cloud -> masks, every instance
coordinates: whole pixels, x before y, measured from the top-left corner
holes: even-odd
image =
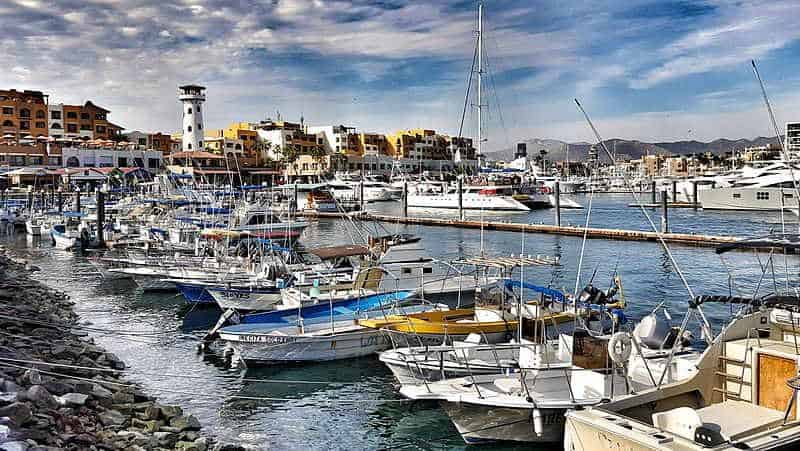
[[[368,130],[387,131],[414,126],[441,128],[454,133],[461,115],[468,73],[472,62],[476,19],[473,1],[375,0],[209,0],[49,1],[21,0],[0,4],[0,20],[5,25],[0,40],[8,70],[0,73],[0,87],[45,90],[55,102],[81,102],[90,99],[112,110],[112,120],[132,129],[170,131],[180,127],[180,111],[174,88],[180,84],[193,81],[208,86],[207,129],[240,120],[259,120],[279,109],[286,118],[304,115],[311,124],[346,123]],[[792,1],[746,3],[633,0],[622,2],[537,2],[536,6],[522,0],[498,0],[487,3],[484,46],[487,56],[486,98],[490,101],[492,145],[532,136],[575,136],[571,99],[576,96],[601,107],[595,112],[599,123],[628,124],[628,132],[647,140],[648,134],[668,129],[680,136],[681,118],[750,108],[745,100],[706,93],[730,91],[745,82],[741,79],[694,80],[677,90],[671,82],[710,72],[727,74],[751,57],[766,58],[792,45],[799,33],[791,22],[798,12]],[[792,85],[797,68],[788,59],[776,89]],[[747,131],[746,127],[718,128],[709,124],[707,130]]]

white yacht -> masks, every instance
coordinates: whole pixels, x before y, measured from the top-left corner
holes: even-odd
[[[798,206],[798,201],[793,179],[788,169],[766,171],[755,177],[742,179],[732,183],[727,187],[704,189],[698,189],[698,201],[704,209],[765,211],[796,210]],[[796,169],[793,174],[795,178],[800,177],[800,170]]]
[[[532,209],[523,202],[528,199],[528,195],[522,195],[525,197],[519,199],[511,186],[488,186],[466,186],[462,188],[461,200],[463,209],[478,210],[517,211],[529,211]],[[459,209],[459,195],[456,188],[451,188],[443,192],[437,193],[413,192],[409,188],[408,201],[408,207],[450,209]],[[545,194],[544,201],[549,206],[549,200]]]

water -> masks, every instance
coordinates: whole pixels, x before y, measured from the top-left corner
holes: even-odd
[[[207,326],[216,320],[217,311],[206,309],[190,310],[176,295],[142,294],[132,283],[103,281],[85,258],[51,248],[48,242],[30,242],[23,234],[9,239],[13,249],[43,269],[35,277],[72,295],[81,318],[99,328],[129,333],[94,334],[97,342],[118,355],[130,366],[129,376],[166,403],[179,404],[200,419],[206,430],[228,441],[275,449],[383,449],[387,448],[456,450],[466,448],[448,418],[435,404],[404,402],[396,393],[391,373],[375,358],[306,365],[285,365],[263,368],[229,369],[221,356],[212,352],[200,354],[195,349]],[[581,279],[584,284],[595,273],[595,284],[604,288],[616,269],[621,274],[631,317],[638,318],[663,301],[677,321],[685,311],[687,292],[662,248],[656,243],[588,240]],[[484,232],[469,229],[383,224],[386,229],[417,234],[435,257],[454,258],[484,251],[489,255],[520,253],[524,244],[524,253],[561,256],[562,266],[525,268],[524,280],[573,291],[581,242],[580,238],[507,232]],[[724,254],[724,264],[712,249],[673,246],[673,253],[696,294],[753,294],[759,279],[759,263],[752,253],[738,252]],[[780,213],[753,213],[707,212],[684,209],[671,211],[670,222],[674,231],[734,235],[762,234],[780,226]],[[596,196],[592,213],[591,226],[648,230],[646,221],[638,210],[626,207],[630,196]],[[307,246],[346,243],[348,238],[343,221],[328,220],[312,223],[302,239]],[[758,290],[762,295],[786,282],[785,266],[789,267],[791,281],[797,281],[800,262],[796,256],[778,256]],[[537,211],[532,213],[493,215],[503,221],[552,223],[553,211]],[[731,314],[727,306],[709,306],[705,309],[713,326],[718,329]],[[584,224],[585,210],[564,211],[563,223]],[[370,206],[387,212],[400,210],[397,202]],[[487,449],[515,449],[514,445],[502,444]],[[726,266],[736,278],[731,286]],[[586,197],[575,198],[586,206]],[[773,284],[772,267],[777,278]]]

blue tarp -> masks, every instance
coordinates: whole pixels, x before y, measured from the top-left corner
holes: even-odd
[[[504,284],[506,289],[517,288],[521,287],[527,289],[540,293],[542,293],[550,297],[555,300],[562,302],[566,300],[565,294],[557,290],[546,287],[539,286],[529,283],[511,279],[505,279]]]

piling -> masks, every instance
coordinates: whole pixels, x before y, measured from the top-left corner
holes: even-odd
[[[463,178],[459,177],[457,179],[457,185],[458,207],[458,211],[460,220],[464,220],[463,204],[462,179]]]
[[[293,204],[294,205],[290,206],[290,210],[294,210],[295,211],[299,210],[298,199],[298,189],[297,182],[295,182],[293,190]]]
[[[561,228],[561,221],[560,190],[560,181],[555,181],[554,191],[555,207],[555,213],[556,225]]]
[[[653,181],[651,183],[651,190],[652,198],[651,202],[652,204],[656,204],[657,203],[656,188],[656,183],[657,182]]]
[[[668,199],[666,190],[662,190],[661,196],[662,204],[662,233],[669,233],[668,212]]]
[[[97,205],[97,215],[96,226],[97,230],[96,235],[96,241],[95,245],[99,248],[105,248],[104,232],[105,212],[104,197],[104,192],[99,188],[96,193]]]
[[[403,209],[403,217],[408,217],[408,182],[404,180],[403,185],[402,199],[403,205],[402,204]]]
[[[360,211],[364,211],[364,186],[363,179],[361,179],[359,183],[359,193]]]
[[[76,193],[75,191],[76,197],[76,212],[80,213],[81,209],[81,194],[80,189],[76,189]]]
[[[692,182],[692,193],[693,191],[692,197],[693,207],[696,211],[697,210],[699,205],[698,196],[698,189],[697,182]]]
[[[44,189],[40,191],[40,195],[41,201],[40,207],[43,211],[46,210],[46,206],[47,206],[46,202],[47,198],[47,194],[45,190]]]
[[[672,202],[677,202],[677,181],[673,180],[672,183]]]
[[[63,205],[64,201],[63,196],[63,192],[59,187],[58,193],[58,197],[57,202],[59,215],[63,212]]]

